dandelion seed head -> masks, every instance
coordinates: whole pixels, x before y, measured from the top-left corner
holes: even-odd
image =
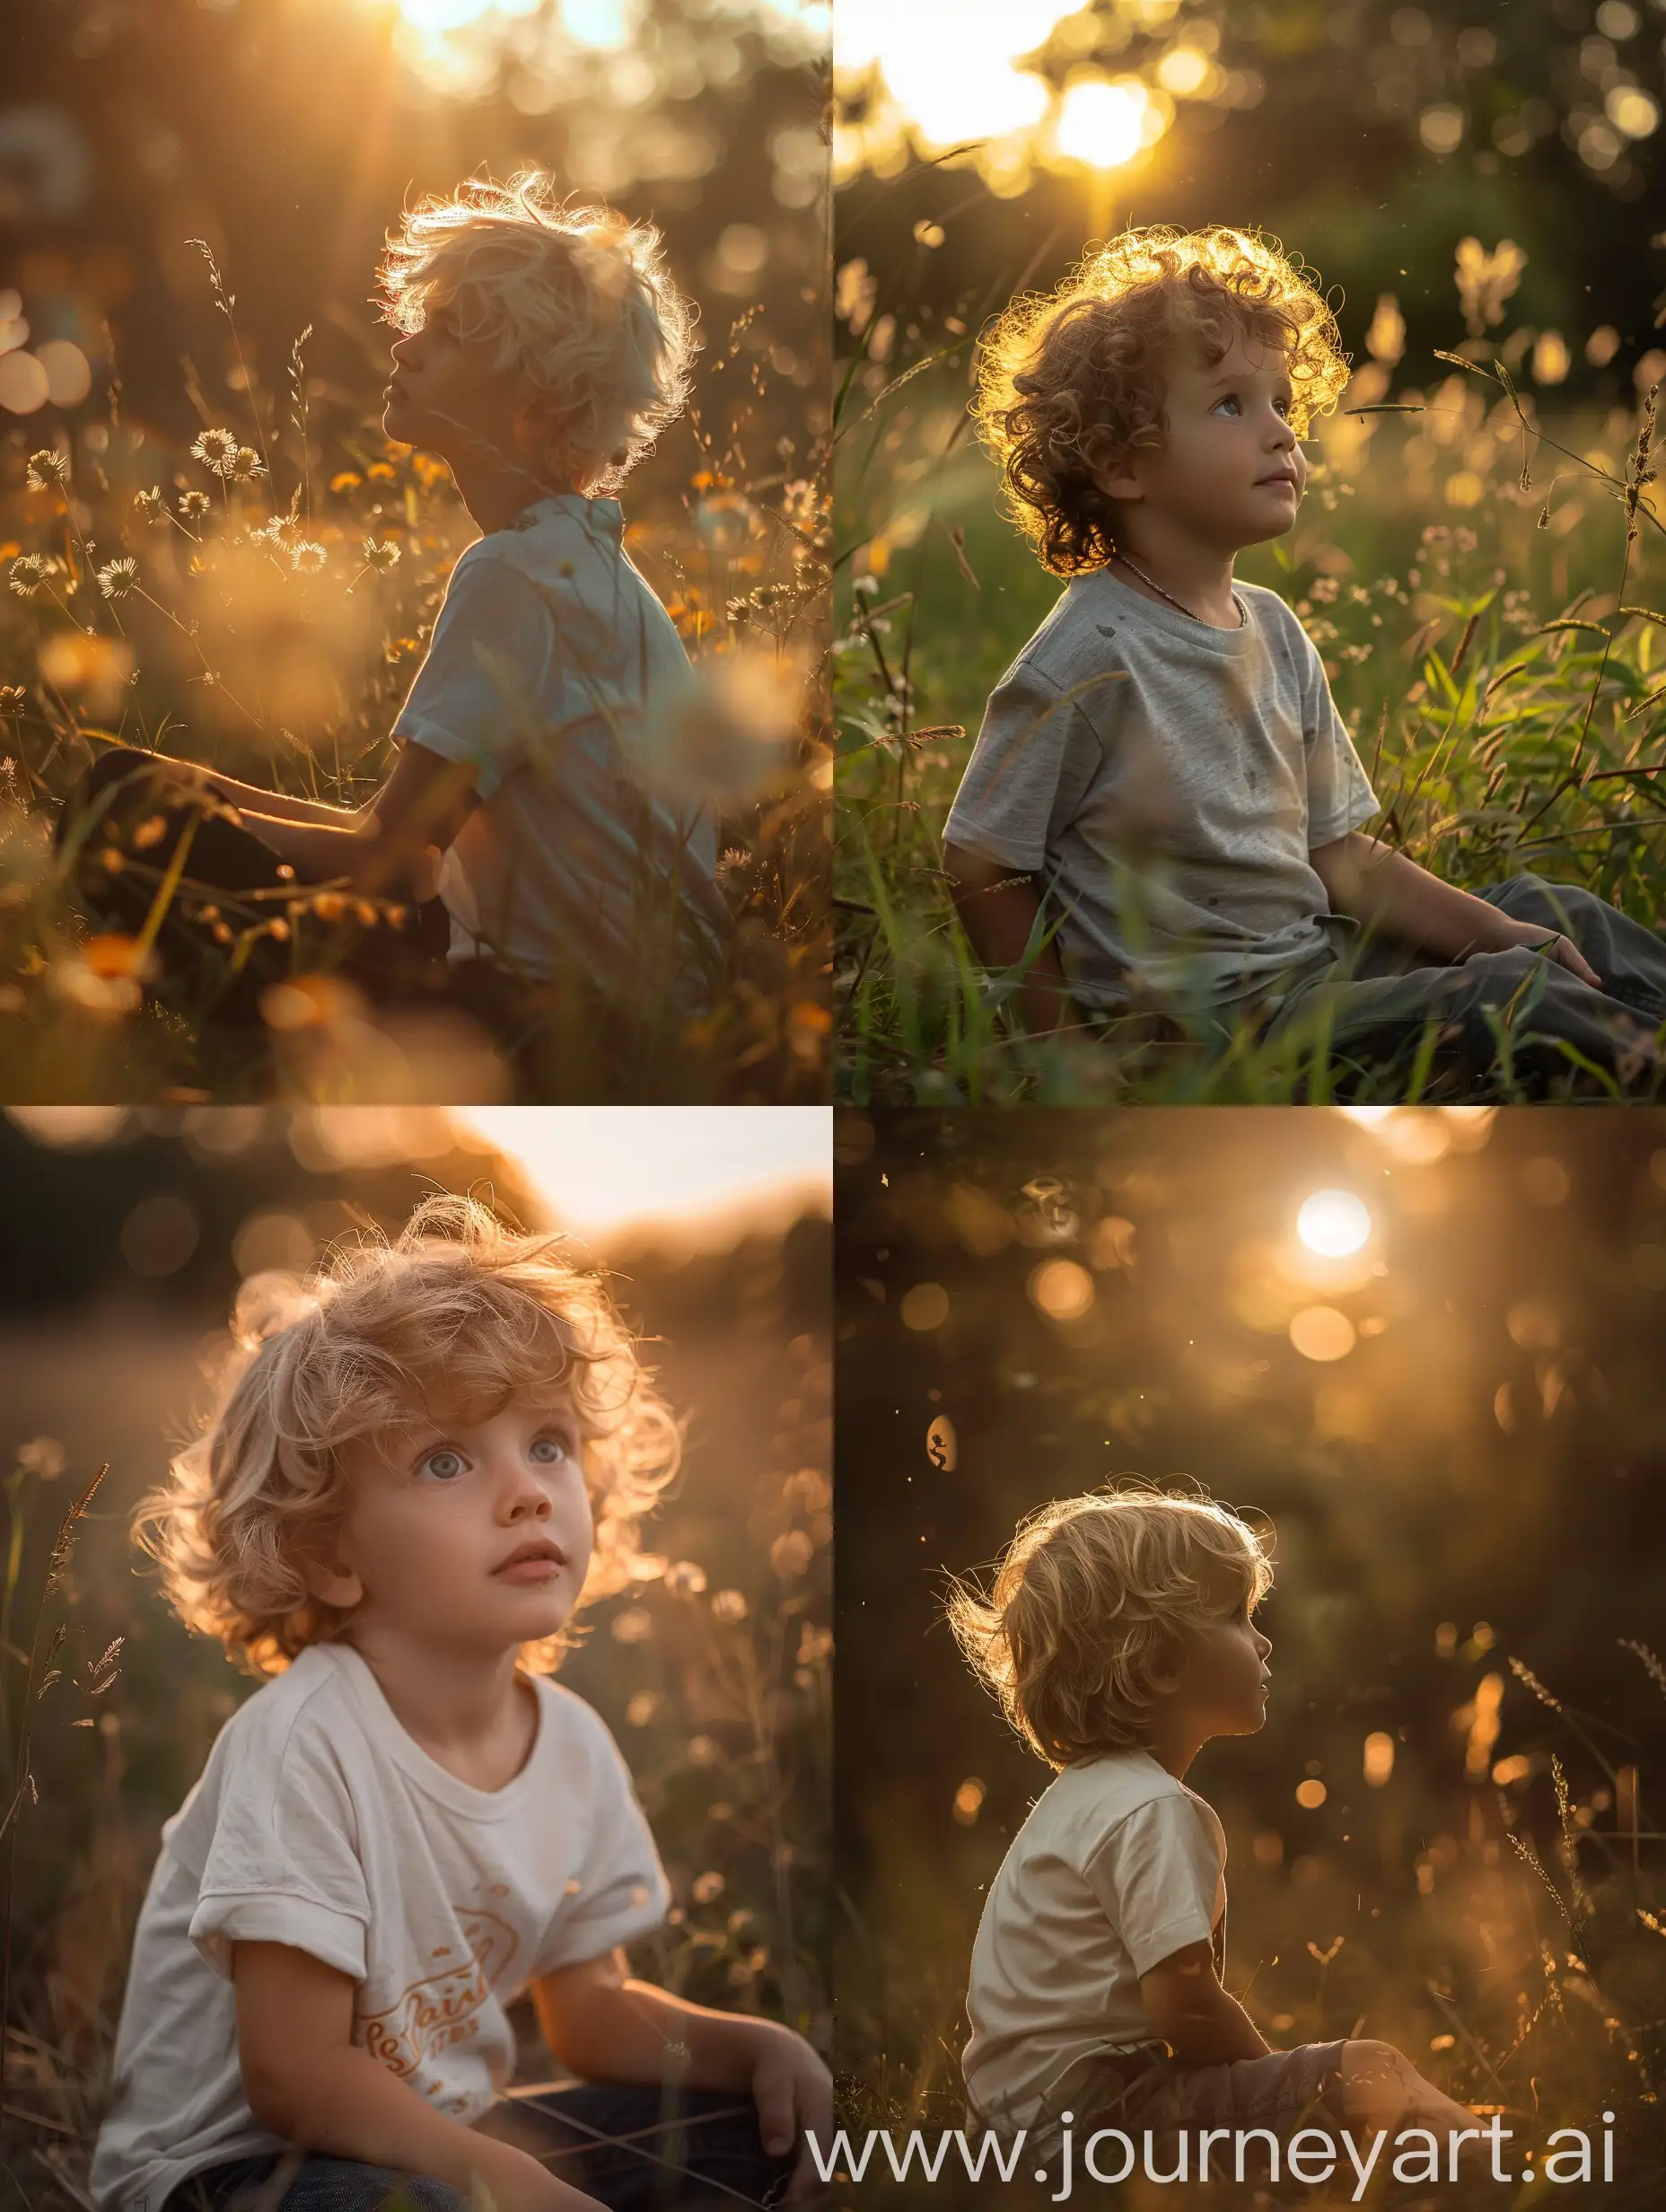
[[[324,547],[314,541],[300,540],[291,549],[290,557],[292,567],[295,572],[303,575],[315,575],[326,567],[327,557]]]

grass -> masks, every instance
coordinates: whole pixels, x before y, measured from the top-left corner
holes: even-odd
[[[692,417],[693,465],[680,496],[629,522],[626,547],[667,603],[706,681],[710,706],[702,759],[683,765],[718,820],[721,878],[735,924],[734,954],[708,1017],[609,1023],[584,997],[536,993],[491,1037],[452,1012],[381,1012],[330,974],[356,902],[328,885],[272,908],[220,902],[217,957],[189,988],[157,977],[150,947],[172,902],[192,903],[194,887],[111,847],[109,865],[129,868],[151,897],[147,922],[132,936],[101,931],[81,911],[50,834],[63,796],[110,741],[173,753],[298,796],[355,806],[383,783],[395,753],[387,733],[423,655],[452,563],[477,533],[439,458],[383,439],[369,396],[336,395],[325,422],[310,419],[303,332],[292,351],[286,393],[264,392],[242,364],[231,301],[210,259],[208,273],[235,350],[250,421],[241,431],[216,418],[192,376],[187,391],[205,427],[186,452],[119,414],[118,389],[55,434],[17,429],[0,449],[0,1050],[10,1098],[111,1100],[616,1098],[765,1102],[825,1099],[828,1083],[826,805],[831,763],[818,710],[802,680],[825,628],[826,519],[812,431],[781,440],[767,470],[741,461],[762,395],[742,314],[702,371],[707,392],[750,381],[726,421]],[[215,1014],[254,944],[268,936],[286,946],[290,982],[252,1034]]]
[[[1372,831],[1454,884],[1477,889],[1524,871],[1590,889],[1653,927],[1666,921],[1666,789],[1662,524],[1654,510],[1652,396],[1633,410],[1551,412],[1514,377],[1530,332],[1438,359],[1431,389],[1391,388],[1388,368],[1367,362],[1335,415],[1314,426],[1309,496],[1288,536],[1242,557],[1239,573],[1286,596],[1321,651],[1337,701],[1384,808]],[[1320,1033],[1271,1048],[1246,1029],[1218,1058],[1079,1032],[1045,1040],[1024,1035],[1006,1011],[1017,977],[985,975],[953,912],[942,867],[941,830],[990,691],[1061,590],[997,512],[995,472],[969,436],[966,337],[934,360],[866,361],[867,327],[841,393],[836,477],[841,583],[835,644],[838,815],[835,1000],[840,1039],[837,1093],[854,1103],[1289,1102],[1347,1093],[1361,1100],[1529,1095],[1506,1063],[1482,1091],[1441,1091],[1427,1060],[1385,1075],[1340,1064]],[[1605,1086],[1572,1065],[1564,1088]]]
[[[781,1240],[755,1238],[729,1253],[668,1265],[650,1247],[632,1256],[633,1301],[666,1326],[658,1364],[666,1388],[696,1410],[688,1468],[671,1500],[644,1528],[646,1578],[582,1615],[583,1638],[559,1678],[600,1709],[624,1749],[672,1886],[669,1922],[631,1950],[634,1971],[698,2002],[783,2019],[825,2050],[830,2038],[828,1884],[830,1690],[827,1346],[797,1292],[784,1293]],[[205,1315],[173,1321],[171,1333],[127,1337],[79,1316],[47,1347],[0,1346],[15,1383],[21,1361],[36,1370],[32,1404],[94,1363],[120,1412],[63,1405],[65,1435],[105,1437],[112,1467],[96,1500],[70,1444],[50,1436],[7,1438],[10,1472],[0,1481],[0,1868],[11,1959],[0,2096],[0,2205],[53,2212],[87,2206],[87,2164],[103,2103],[133,1927],[164,1818],[197,1778],[216,1731],[256,1685],[232,1674],[218,1649],[179,1629],[150,1582],[135,1578],[126,1532],[129,1509],[156,1468],[159,1442],[127,1408],[189,1391]],[[555,2072],[524,2000],[512,2014],[522,2040],[519,2081],[545,2081]],[[746,1330],[701,1318],[744,1308]]]

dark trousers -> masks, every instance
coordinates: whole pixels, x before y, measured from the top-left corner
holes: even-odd
[[[1648,1087],[1653,1079],[1645,1046],[1666,1020],[1666,941],[1590,891],[1523,873],[1478,894],[1510,917],[1570,937],[1603,981],[1598,990],[1530,949],[1477,953],[1457,965],[1419,965],[1417,953],[1379,941],[1366,944],[1358,958],[1303,977],[1285,996],[1265,1033],[1273,1040],[1299,1028],[1318,1034],[1327,1026],[1334,1058],[1371,1066],[1412,1059],[1432,1020],[1437,1040],[1436,1064],[1476,1082],[1506,1065],[1521,1088],[1539,1093],[1581,1077],[1581,1059],[1627,1086]]]
[[[722,2212],[723,2208],[777,2204],[794,2167],[794,2157],[773,2158],[763,2149],[755,2109],[743,2094],[667,2090],[634,2085],[587,2084],[515,2099],[522,2111],[538,2113],[550,2133],[551,2149],[541,2157],[547,2170],[617,2212]],[[405,2212],[470,2212],[467,2196],[433,2178],[348,2160],[307,2155],[264,2212],[375,2212],[398,2190]],[[162,2212],[249,2212],[283,2161],[281,2153],[204,2168],[172,2191]]]
[[[327,972],[344,977],[377,1001],[420,999],[444,992],[449,921],[441,901],[405,907],[306,888],[280,873],[282,856],[217,801],[206,801],[145,752],[114,746],[101,754],[66,802],[57,829],[57,847],[68,856],[78,900],[101,930],[127,936],[140,935],[184,838],[189,838],[180,878],[152,942],[153,972],[166,996],[228,1025],[259,1023],[262,993],[294,974]]]

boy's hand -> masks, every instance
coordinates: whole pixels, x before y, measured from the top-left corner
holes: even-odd
[[[1531,948],[1563,967],[1583,982],[1599,989],[1602,988],[1602,979],[1583,956],[1577,946],[1565,935],[1559,934],[1549,939],[1538,942]]]
[[[786,2155],[797,2144],[799,2155],[783,2203],[793,2206],[811,2201],[823,2187],[812,2161],[806,2135],[812,2132],[820,2144],[830,2145],[833,2129],[832,2078],[829,2069],[805,2040],[790,2031],[769,2024],[761,2040],[750,2085],[765,2148],[772,2156]]]

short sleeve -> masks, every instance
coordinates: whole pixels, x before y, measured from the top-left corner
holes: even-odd
[[[298,1745],[293,1734],[280,1757],[258,1736],[230,1760],[220,1788],[189,1933],[198,1952],[220,1974],[231,1978],[232,1944],[242,1940],[290,1944],[360,1981],[365,1977],[369,1900],[346,1786],[322,1746]]]
[[[1379,803],[1351,738],[1332,698],[1323,663],[1315,646],[1292,614],[1291,620],[1298,629],[1302,663],[1302,678],[1303,741],[1307,760],[1308,822],[1307,841],[1310,851],[1331,843],[1367,823],[1379,811]]]
[[[944,826],[944,840],[1026,873],[1040,869],[1050,840],[1073,816],[1103,758],[1100,741],[1080,707],[1041,672],[1021,660],[990,696],[973,752]]]
[[[393,725],[392,735],[475,770],[477,790],[482,801],[489,800],[524,756],[536,727],[536,702],[547,689],[555,640],[555,622],[536,585],[517,569],[495,556],[471,559],[466,552],[454,570],[434,628],[429,651]]]
[[[1177,1792],[1157,1797],[1121,1820],[1088,1859],[1083,1870],[1087,1882],[1120,1935],[1137,1974],[1143,1976],[1180,1948],[1212,1937],[1222,1867],[1219,1848],[1192,1799]]]
[[[533,1971],[535,1977],[592,1959],[654,1928],[663,1920],[670,1902],[669,1887],[648,1823],[638,1802],[627,1764],[604,1724],[592,1713],[594,1733],[588,1784],[589,1823],[581,1861],[544,1936]]]

